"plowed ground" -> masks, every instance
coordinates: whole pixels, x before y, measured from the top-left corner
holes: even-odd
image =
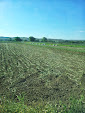
[[[0,95],[5,95],[7,98],[14,99],[17,101],[17,95],[22,94],[24,94],[25,98],[25,103],[30,104],[41,102],[54,102],[59,101],[68,102],[68,99],[72,96],[74,96],[78,98],[82,93],[84,96],[85,92],[84,90],[85,82],[85,74],[84,76],[85,70],[85,53],[73,51],[65,50],[61,48],[56,47],[50,48],[52,47],[42,47],[34,45],[25,44],[11,43],[0,43]],[[85,52],[85,50],[83,47],[82,50],[83,48]],[[75,48],[70,48],[73,49]]]

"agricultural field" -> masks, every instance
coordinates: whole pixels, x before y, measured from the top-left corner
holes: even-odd
[[[53,105],[60,105],[61,102],[66,105],[69,110],[68,104],[69,106],[69,99],[72,97],[79,99],[83,96],[83,98],[85,97],[85,47],[55,46],[43,45],[27,43],[28,42],[24,43],[0,43],[0,107],[1,110],[3,108],[3,104],[2,100],[5,100],[2,98],[5,98],[16,103],[19,103],[19,97],[21,97],[21,101],[22,100],[24,96],[24,105],[31,106],[35,106],[39,105],[43,106],[52,104]],[[52,111],[47,112],[42,110],[40,110],[43,113],[49,113]],[[85,98],[83,100],[83,104],[85,102]],[[34,109],[35,112],[30,112],[32,113],[36,113],[36,112]],[[40,113],[42,113],[41,112],[37,112],[37,113]],[[58,111],[54,112],[57,113],[57,112]],[[51,108],[50,106],[49,109]]]

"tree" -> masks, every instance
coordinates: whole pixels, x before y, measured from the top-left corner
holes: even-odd
[[[45,37],[43,37],[42,40],[42,42],[47,42],[47,38]]]
[[[23,40],[19,37],[15,37],[15,41],[21,41]]]
[[[34,43],[35,39],[33,36],[30,36],[29,39],[29,41],[33,41]]]
[[[39,39],[36,39],[35,42],[39,42]]]
[[[9,41],[12,41],[12,38],[9,38]]]

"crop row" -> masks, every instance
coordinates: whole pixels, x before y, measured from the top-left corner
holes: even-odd
[[[35,101],[43,99],[53,100],[53,99],[66,97],[66,95],[70,95],[72,92],[76,87],[76,85],[79,85],[81,81],[80,82],[81,77],[85,70],[85,56],[76,54],[77,53],[71,54],[68,53],[70,52],[66,52],[58,49],[41,47],[24,44],[12,43],[0,43],[0,85],[1,91],[0,89],[0,94],[4,94],[12,96],[14,93],[14,97],[16,98],[16,94],[18,94],[22,92],[26,92],[27,100],[27,101],[31,101],[35,100]]]

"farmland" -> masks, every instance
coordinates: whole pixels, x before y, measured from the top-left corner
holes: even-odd
[[[22,95],[24,95],[24,103],[28,106],[35,106],[40,104],[45,105],[48,103],[55,104],[60,102],[61,101],[67,105],[69,102],[69,98],[72,97],[79,99],[82,94],[85,97],[85,70],[85,47],[80,47],[60,46],[51,46],[45,45],[42,46],[34,44],[34,45],[30,43],[25,42],[27,43],[0,43],[0,94],[1,98],[4,97],[12,101],[18,102],[17,96]]]

